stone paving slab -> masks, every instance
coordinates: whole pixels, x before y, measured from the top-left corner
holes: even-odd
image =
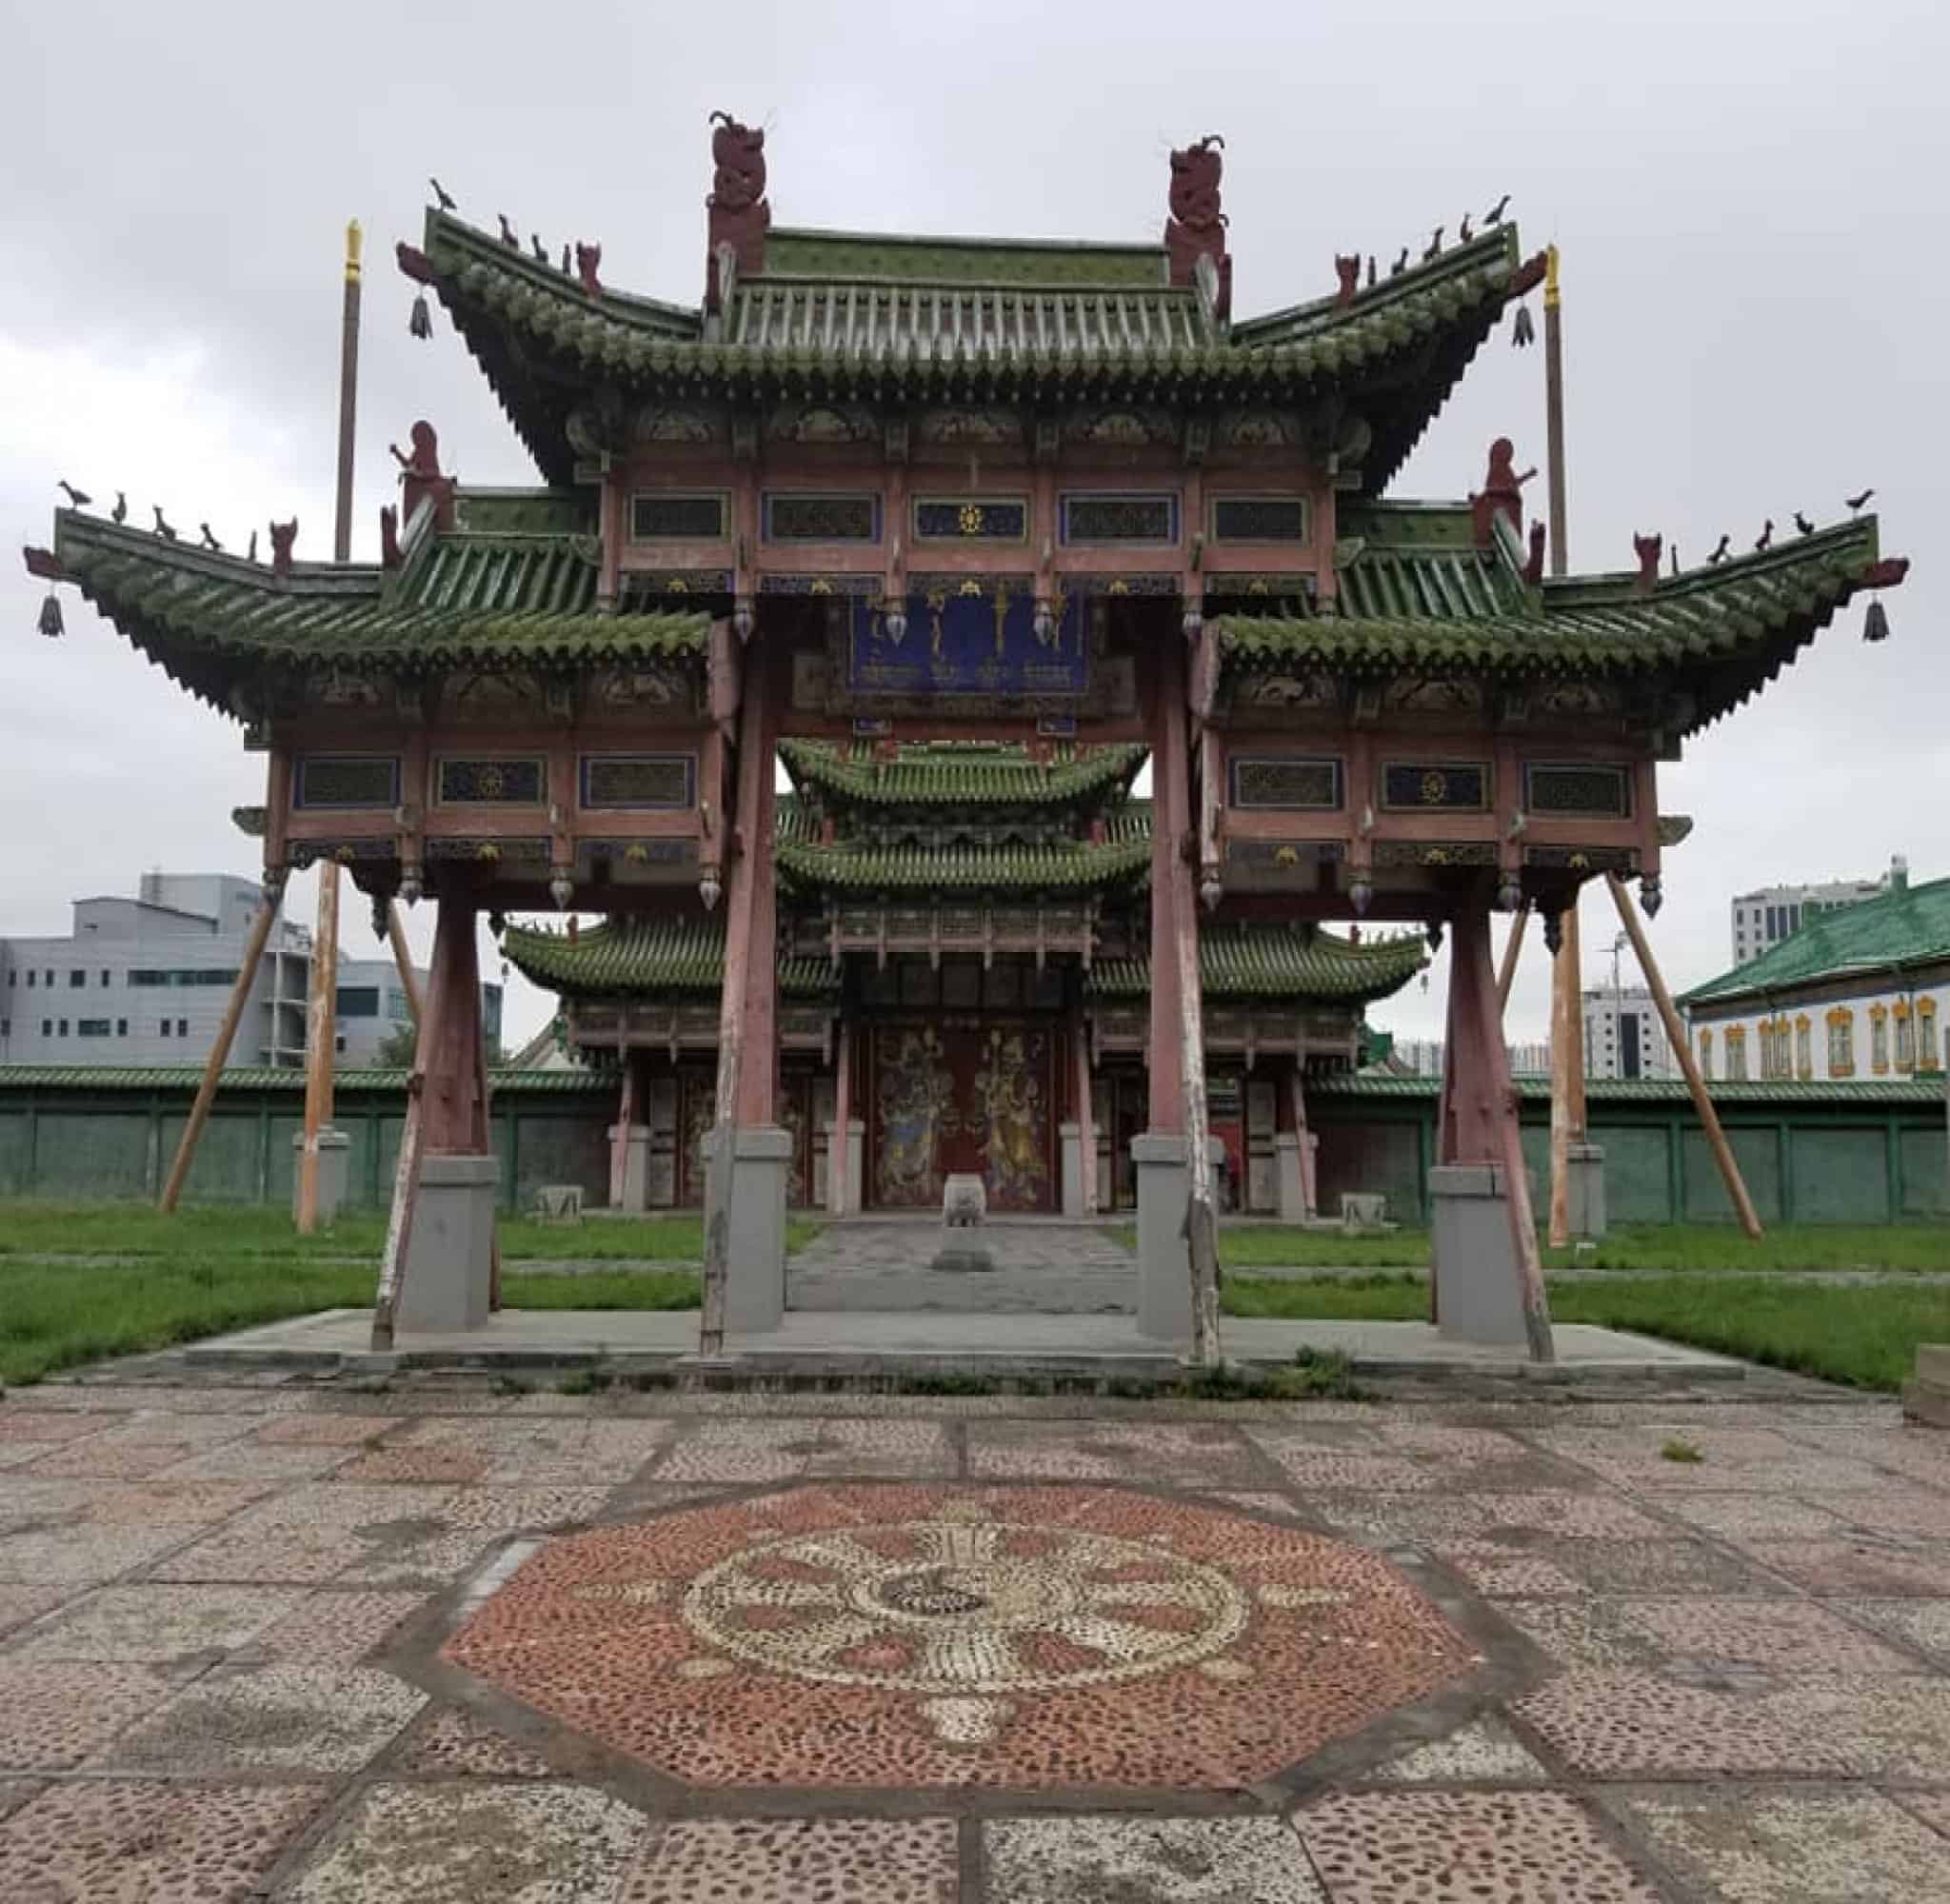
[[[0,1899],[510,1904],[853,1898],[939,1904],[1556,1900],[1761,1904],[1950,1897],[1950,1457],[1889,1404],[1757,1381],[1586,1402],[1562,1390],[1293,1404],[847,1395],[509,1392],[398,1375],[378,1394],[337,1381],[178,1368],[173,1380],[60,1383],[0,1398],[0,1446],[32,1453],[0,1471]],[[1676,1465],[1657,1451],[1677,1433],[1705,1458]]]

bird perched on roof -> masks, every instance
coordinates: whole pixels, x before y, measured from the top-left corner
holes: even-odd
[[[1806,517],[1804,513],[1797,509],[1793,517],[1798,532],[1804,537],[1815,532],[1816,525]]]
[[[177,531],[167,521],[160,506],[152,506],[154,516],[154,532],[172,542],[177,539]]]
[[[437,177],[429,177],[428,182],[434,194],[438,208],[443,213],[450,213],[457,209],[456,202],[450,194],[446,190]]]
[[[118,489],[115,503],[110,512],[110,520],[118,526],[126,522],[127,512],[126,493]]]
[[[501,241],[507,246],[519,250],[520,245],[518,234],[511,226],[505,213],[498,213]]]
[[[1505,192],[1484,215],[1485,226],[1498,227],[1502,223],[1504,214],[1512,194]]]
[[[208,522],[203,522],[200,526],[200,545],[206,549],[214,552],[222,552],[222,545],[214,535]]]
[[[531,234],[531,249],[537,261],[546,266],[550,262],[547,250],[538,234]]]
[[[1429,262],[1441,255],[1444,227],[1439,225],[1434,229],[1430,243],[1423,255],[1423,262]]]
[[[1469,215],[1465,213],[1462,217],[1459,226],[1457,234],[1458,242],[1464,244],[1468,243],[1474,235]]]
[[[1858,495],[1844,499],[1852,514],[1859,513],[1876,494],[1875,488],[1871,487],[1863,490]]]
[[[1774,526],[1772,519],[1764,519],[1762,531],[1754,545],[1755,552],[1765,552],[1771,545]]]
[[[1409,248],[1404,246],[1391,267],[1391,275],[1398,275],[1403,272],[1407,266],[1409,255]]]
[[[67,495],[71,506],[76,508],[85,508],[89,506],[92,499],[88,493],[80,490],[64,479],[60,479],[57,485]]]
[[[1722,534],[1716,547],[1708,558],[1709,564],[1717,565],[1727,558],[1730,545],[1730,535]]]

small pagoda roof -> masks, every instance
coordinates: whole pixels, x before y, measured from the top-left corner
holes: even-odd
[[[1107,817],[1104,840],[1073,839],[1035,843],[1009,840],[885,843],[854,839],[825,840],[816,833],[804,804],[789,796],[779,801],[776,852],[779,872],[788,885],[818,890],[970,893],[1074,893],[1138,883],[1148,874],[1151,851],[1149,802],[1126,802]]]
[[[1686,992],[1678,1002],[1687,1007],[1768,1002],[1825,982],[1894,977],[1900,968],[1950,963],[1950,878],[1913,886],[1905,886],[1805,919],[1800,929],[1760,957]]]
[[[269,671],[331,669],[411,674],[460,665],[541,666],[704,655],[710,619],[702,612],[596,611],[598,563],[594,538],[581,526],[581,499],[544,491],[462,491],[456,498],[458,527],[439,533],[425,507],[410,526],[402,566],[295,562],[285,576],[261,564],[70,510],[56,512],[54,554],[65,575],[131,644],[202,698],[226,708],[235,681]]]
[[[545,476],[567,484],[577,462],[566,429],[570,410],[594,391],[806,399],[1146,401],[1203,405],[1285,400],[1316,389],[1359,387],[1374,436],[1362,474],[1375,493],[1397,472],[1511,299],[1529,287],[1542,267],[1522,261],[1516,227],[1504,224],[1343,300],[1333,295],[1239,323],[1220,317],[1196,288],[1170,286],[1161,248],[771,230],[762,272],[736,278],[719,312],[599,290],[438,209],[428,210],[422,250],[405,255],[436,292]]]
[[[1202,925],[1199,934],[1201,990],[1205,998],[1373,1002],[1398,992],[1429,962],[1423,935],[1414,933],[1356,942],[1316,927],[1222,923]],[[1150,959],[1141,956],[1097,961],[1086,981],[1086,992],[1100,998],[1147,997],[1151,988]]]
[[[1081,803],[1125,792],[1148,753],[1143,743],[1081,747],[1060,743],[1040,759],[1020,743],[959,742],[904,743],[887,759],[821,740],[786,739],[779,744],[780,756],[797,784],[815,788],[832,803],[885,807],[1056,806]]]
[[[1499,515],[1488,548],[1474,545],[1467,506],[1381,505],[1351,512],[1338,552],[1338,590],[1332,603],[1295,602],[1282,614],[1225,614],[1215,622],[1227,670],[1260,672],[1315,667],[1370,674],[1420,667],[1529,678],[1662,676],[1691,695],[1691,706],[1677,731],[1693,732],[1731,710],[1765,684],[1858,590],[1900,581],[1904,565],[1881,563],[1877,518],[1867,515],[1734,559],[1659,579],[1648,590],[1629,572],[1524,584],[1516,535]]]
[[[723,918],[695,920],[618,919],[570,937],[565,932],[509,923],[501,934],[502,952],[525,977],[541,987],[574,996],[623,993],[716,994],[723,985],[726,929]],[[786,997],[822,998],[838,994],[837,969],[825,958],[781,957],[778,962],[779,989]]]

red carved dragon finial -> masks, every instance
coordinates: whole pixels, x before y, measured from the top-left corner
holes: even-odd
[[[1170,158],[1169,216],[1163,235],[1169,260],[1171,283],[1180,287],[1196,285],[1199,259],[1208,257],[1217,274],[1216,316],[1230,315],[1231,261],[1225,248],[1225,220],[1221,199],[1224,139],[1213,133],[1184,149],[1173,149]]]

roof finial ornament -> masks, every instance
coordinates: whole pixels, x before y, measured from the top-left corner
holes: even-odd
[[[1763,520],[1763,529],[1754,545],[1755,552],[1764,552],[1771,547],[1774,526],[1772,518]]]
[[[1799,534],[1805,537],[1814,533],[1817,526],[1801,510],[1798,509],[1794,513],[1794,522]]]
[[[1728,558],[1731,535],[1723,533],[1715,548],[1709,556],[1708,561],[1709,565],[1717,565]]]
[[[498,213],[501,243],[518,251],[520,248],[519,236],[505,213]]]
[[[549,254],[547,247],[541,239],[538,233],[531,233],[530,244],[533,255],[538,262],[546,268],[550,264]]]
[[[116,493],[116,501],[110,511],[110,521],[119,526],[126,522],[128,510],[125,491],[118,489]]]
[[[1439,225],[1434,228],[1430,243],[1423,254],[1422,262],[1426,263],[1433,261],[1442,255],[1444,226]]]
[[[1487,470],[1482,489],[1470,497],[1476,540],[1480,546],[1490,546],[1492,516],[1499,513],[1504,515],[1513,529],[1522,534],[1523,527],[1522,487],[1538,474],[1534,466],[1519,475],[1514,466],[1514,445],[1508,437],[1499,437],[1490,445]]]
[[[403,514],[408,532],[423,502],[432,503],[435,528],[443,533],[451,531],[455,526],[455,478],[441,471],[437,434],[432,424],[423,419],[415,423],[410,430],[411,455],[402,452],[395,444],[388,446],[401,470]]]
[[[1169,256],[1171,284],[1184,287],[1196,284],[1199,258],[1209,258],[1219,286],[1213,304],[1214,315],[1224,319],[1230,312],[1231,262],[1225,248],[1225,219],[1221,201],[1224,139],[1211,133],[1187,148],[1174,149],[1170,156],[1169,213],[1163,237]]]
[[[603,289],[598,273],[604,248],[600,243],[590,244],[577,241],[574,248],[576,272],[585,292],[591,296],[600,295]],[[567,250],[565,256],[565,268],[567,261]]]
[[[1488,227],[1494,228],[1502,225],[1512,194],[1506,191],[1484,215],[1484,224]]]
[[[1457,238],[1460,244],[1468,244],[1474,235],[1469,213],[1462,214],[1458,229]]]
[[[1845,498],[1844,501],[1852,515],[1857,514],[1872,500],[1876,493],[1874,487],[1868,487],[1855,496]]]
[[[1406,270],[1409,258],[1409,247],[1404,245],[1391,266],[1390,277],[1401,275]]]
[[[272,548],[271,571],[274,577],[285,578],[289,576],[293,564],[293,547],[299,526],[299,520],[295,516],[287,523],[271,522],[269,526]]]
[[[1359,280],[1362,261],[1360,253],[1346,255],[1336,254],[1334,262],[1339,283],[1336,297],[1337,304],[1345,307],[1353,302],[1359,290]]]
[[[1648,536],[1633,534],[1633,545],[1639,565],[1635,583],[1637,593],[1650,594],[1659,580],[1659,567],[1663,546],[1663,535],[1656,532]]]
[[[63,478],[56,484],[66,494],[71,506],[77,509],[85,509],[90,506],[92,499],[90,494],[77,488]]]
[[[456,202],[441,184],[437,177],[429,176],[428,183],[434,194],[438,209],[444,213],[453,213],[457,208]]]
[[[764,130],[742,124],[724,111],[711,112],[713,173],[712,188],[706,199],[707,226],[706,309],[721,309],[724,295],[717,260],[720,246],[730,245],[740,276],[757,275],[763,268],[765,242],[772,215],[765,195],[767,175]]]
[[[221,542],[215,536],[206,520],[200,524],[200,546],[209,551],[221,553],[223,548]]]
[[[154,517],[154,533],[173,542],[177,539],[177,531],[167,520],[160,506],[152,506]]]

